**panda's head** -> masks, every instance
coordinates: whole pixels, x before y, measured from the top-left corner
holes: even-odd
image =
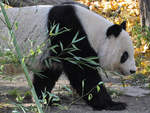
[[[133,45],[131,39],[129,35],[125,30],[126,22],[124,22],[120,25],[115,25],[115,24],[108,27],[108,29],[106,31],[106,37],[102,46],[101,46],[98,55],[99,53],[100,60],[99,58],[101,66],[105,68],[106,69],[114,71],[114,70],[119,72],[123,74],[123,75],[127,75],[132,74],[136,72],[136,69],[134,57],[134,50]]]

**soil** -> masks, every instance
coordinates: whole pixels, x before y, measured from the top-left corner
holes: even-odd
[[[107,110],[97,111],[93,110],[92,108],[85,104],[86,103],[82,100],[79,101],[72,105],[71,106],[70,108],[66,110],[62,109],[62,110],[58,107],[52,106],[54,107],[48,107],[48,109],[44,112],[47,113],[150,113],[150,95],[147,95],[139,97],[127,96],[123,94],[122,95],[116,98],[114,98],[114,101],[119,101],[126,102],[128,105],[127,109],[122,111],[105,111]],[[13,90],[16,90],[20,92],[20,94],[24,94],[25,92],[29,90],[27,83],[23,75],[20,75],[14,78],[16,79],[11,81],[9,80],[4,80],[1,75],[0,78],[0,113],[14,113],[16,112],[12,112],[15,108],[13,104],[12,103],[16,101],[14,96],[11,94],[7,92],[9,92]],[[72,99],[77,98],[77,95],[73,96],[68,93],[65,92],[61,87],[65,85],[66,85],[68,86],[69,82],[64,77],[60,77],[62,78],[57,82],[56,86],[53,91],[55,93],[61,98],[61,105],[65,107],[62,108],[64,108],[69,105],[72,101]],[[26,106],[34,105],[31,98],[29,97],[24,100],[23,104]],[[22,113],[24,112],[19,112]],[[30,113],[32,112],[27,112]]]

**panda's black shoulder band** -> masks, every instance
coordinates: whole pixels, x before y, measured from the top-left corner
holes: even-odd
[[[112,35],[114,35],[116,39],[118,37],[122,30],[122,26],[115,24],[111,26],[107,29],[106,34],[107,38],[108,38]]]

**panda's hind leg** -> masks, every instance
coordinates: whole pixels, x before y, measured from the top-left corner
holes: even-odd
[[[54,62],[53,64],[52,62],[52,67],[50,68],[46,68],[42,69],[42,71],[36,74],[36,72],[33,77],[34,77],[33,80],[33,84],[37,95],[39,99],[40,99],[44,98],[42,96],[42,91],[43,93],[46,92],[51,92],[51,91],[53,88],[56,82],[60,76],[62,72],[62,68],[61,64]],[[51,102],[49,102],[49,95],[47,95],[46,100],[47,98],[47,103],[48,101],[50,106]]]
[[[81,68],[76,65],[72,64],[68,62],[64,62],[63,64],[64,70],[69,79],[71,84],[76,90],[79,95],[83,97],[87,104],[91,106],[96,110],[100,110],[104,109],[109,110],[124,110],[126,108],[126,104],[124,103],[117,102],[113,102],[110,96],[107,92],[105,86],[103,84],[99,84],[100,90],[99,92],[97,89],[97,85],[102,81],[100,76],[97,70],[95,70],[85,66],[81,66],[83,67]],[[89,95],[91,95],[91,99],[89,99]],[[84,81],[84,85],[83,87],[83,83]]]

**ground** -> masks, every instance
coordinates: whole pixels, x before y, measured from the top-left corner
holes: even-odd
[[[99,111],[94,111],[92,108],[85,104],[83,100],[81,100],[76,103],[72,105],[71,105],[70,109],[66,110],[61,110],[57,108],[59,107],[48,107],[47,111],[44,113],[150,113],[150,103],[149,105],[150,99],[150,94],[143,96],[136,97],[134,96],[129,96],[130,94],[123,93],[122,95],[116,98],[114,98],[115,101],[119,101],[126,102],[128,105],[127,109],[123,111],[105,111],[107,110]],[[29,89],[26,81],[23,76],[24,75],[19,75],[16,79],[11,82],[9,80],[5,80],[0,77],[0,113],[12,113],[12,109],[13,111],[14,109],[12,105],[7,103],[11,103],[16,100],[15,99],[12,95],[11,93],[11,95],[7,92],[14,90],[12,89],[16,89],[22,92],[26,92]],[[69,106],[68,105],[73,101],[71,100],[77,96],[72,96],[68,94],[64,95],[60,90],[60,93],[57,93],[61,98],[63,104],[61,105],[65,106]],[[62,77],[57,84],[54,90],[55,93],[58,92],[59,87],[63,86],[67,84],[68,86],[68,81]],[[28,106],[32,104],[33,104],[31,97],[24,100],[24,105]],[[135,89],[137,88],[132,88]],[[133,91],[128,91],[131,92]],[[131,88],[130,90],[132,90]],[[135,91],[134,93],[136,93]]]

